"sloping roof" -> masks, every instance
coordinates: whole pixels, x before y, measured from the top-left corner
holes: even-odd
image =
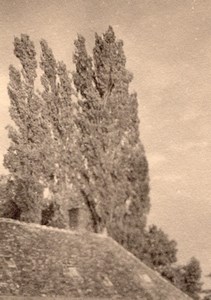
[[[82,232],[63,230],[32,224],[28,224],[17,221],[6,219],[0,219],[0,295],[10,296],[14,295],[19,296],[48,296],[44,299],[50,299],[51,296],[65,296],[65,299],[72,299],[76,298],[85,299],[131,299],[154,300],[186,300],[191,299],[169,283],[110,238],[101,235],[88,232]]]

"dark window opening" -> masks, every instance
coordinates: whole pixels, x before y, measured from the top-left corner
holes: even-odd
[[[48,226],[52,220],[52,219],[54,216],[55,212],[55,208],[52,202],[46,209],[42,210],[42,214],[41,225],[46,225]]]
[[[79,208],[73,208],[69,210],[68,209],[69,217],[69,227],[72,229],[76,229],[78,227],[79,217]]]
[[[3,210],[1,214],[1,216],[5,218],[9,218],[17,220],[20,220],[21,213],[21,209],[18,207],[16,203],[12,201],[8,201],[4,206],[2,210]]]

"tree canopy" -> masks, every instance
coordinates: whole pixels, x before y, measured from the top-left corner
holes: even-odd
[[[8,198],[7,207],[1,210],[0,215],[28,222],[32,222],[59,227],[69,227],[69,209],[85,208],[90,225],[89,229],[95,232],[101,232],[106,229],[109,235],[131,252],[196,300],[202,287],[200,282],[201,272],[199,262],[194,258],[186,265],[181,267],[175,266],[177,249],[175,240],[170,240],[165,233],[154,225],[146,229],[146,219],[150,209],[148,164],[143,144],[140,138],[137,94],[129,92],[133,77],[126,67],[126,59],[123,48],[123,41],[117,39],[111,26],[103,35],[95,34],[95,42],[92,55],[87,52],[85,38],[79,34],[74,43],[75,49],[73,56],[75,70],[70,72],[64,62],[57,60],[45,39],[40,41],[40,60],[37,59],[35,47],[29,36],[24,34],[14,39],[14,53],[21,66],[20,70],[13,66],[9,66],[9,77],[8,92],[10,99],[10,115],[14,126],[8,126],[10,145],[4,159],[4,165],[9,171],[8,179],[0,186],[0,190]],[[0,202],[1,207],[5,200]]]
[[[139,124],[137,95],[129,93],[129,85],[132,79],[132,75],[126,68],[126,60],[123,49],[123,41],[117,40],[113,30],[111,26],[102,36],[96,34],[92,58],[87,52],[85,40],[80,34],[75,42],[75,51],[73,57],[75,69],[71,76],[65,64],[57,61],[51,49],[45,40],[40,41],[41,50],[40,63],[36,57],[35,47],[29,36],[24,34],[14,39],[14,53],[22,67],[21,71],[10,65],[10,80],[8,88],[11,103],[10,108],[10,114],[15,126],[9,128],[9,136],[11,143],[3,163],[12,176],[13,201],[21,211],[19,219],[30,222],[41,222],[41,213],[46,204],[44,192],[48,191],[48,203],[57,208],[57,217],[64,227],[67,226],[67,208],[71,202],[72,206],[85,205],[90,212],[93,224],[93,230],[99,232],[106,228],[108,233],[130,250],[136,246],[135,237],[143,232],[146,222],[146,216],[149,211],[149,189],[148,166],[143,146],[139,137]],[[36,90],[37,69],[39,65],[41,70],[40,84],[43,88]]]

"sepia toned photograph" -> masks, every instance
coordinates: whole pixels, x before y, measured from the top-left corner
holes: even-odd
[[[0,300],[82,299],[89,300],[125,299],[131,300],[211,300],[211,30],[211,0],[0,0]]]

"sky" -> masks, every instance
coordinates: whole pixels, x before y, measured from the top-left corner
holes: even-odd
[[[178,258],[181,263],[187,262],[192,256],[199,258],[204,275],[211,272],[211,141],[210,137],[211,127],[210,119],[211,105],[211,0],[205,0],[50,0],[0,0],[0,156],[0,173],[5,173],[2,163],[4,154],[9,144],[5,126],[11,122],[8,112],[9,100],[7,93],[8,73],[9,64],[19,65],[13,53],[13,38],[23,33],[28,33],[34,42],[39,54],[39,42],[41,38],[46,39],[58,60],[62,60],[72,69],[72,57],[74,49],[73,43],[79,33],[85,37],[91,55],[95,32],[102,34],[111,25],[114,29],[116,36],[124,41],[124,48],[127,59],[127,67],[134,75],[131,91],[137,91],[139,101],[140,135],[145,148],[149,164],[151,208],[148,220],[149,224],[154,223],[163,229],[171,238],[176,240],[178,244]],[[202,279],[211,287],[211,279],[206,277]]]

